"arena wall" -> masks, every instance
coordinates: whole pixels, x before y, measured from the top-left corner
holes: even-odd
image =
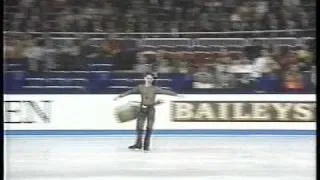
[[[288,130],[315,131],[316,127],[316,98],[314,94],[303,94],[299,95],[293,94],[278,95],[274,94],[248,95],[183,95],[183,97],[174,97],[163,95],[156,96],[166,102],[156,107],[156,121],[154,126],[155,130],[162,131],[193,131],[204,132],[224,130],[268,130],[272,131],[277,130]],[[139,95],[133,95],[125,97],[117,101],[112,100],[117,95],[4,95],[4,129],[7,134],[13,133],[42,131],[45,134],[49,132],[70,132],[75,131],[106,132],[134,132],[135,125],[135,121],[120,123],[117,120],[115,114],[115,107],[125,104],[130,101],[140,101]]]

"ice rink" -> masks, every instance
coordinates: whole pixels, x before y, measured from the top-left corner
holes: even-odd
[[[169,136],[161,135],[153,136],[151,152],[147,153],[140,151],[131,151],[126,148],[133,143],[135,138],[133,135],[121,136],[104,136],[6,136],[5,141],[5,179],[10,180],[136,180],[168,180],[288,180],[316,180],[316,135],[289,136],[279,135],[275,136],[271,135],[259,136],[245,135],[235,136],[222,135],[216,136]]]

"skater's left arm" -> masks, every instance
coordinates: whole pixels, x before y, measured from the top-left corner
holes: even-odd
[[[140,92],[140,86],[137,86],[127,91],[126,92],[119,95],[114,98],[114,100],[116,100],[120,98],[124,97],[131,94],[138,93]]]
[[[174,96],[178,96],[178,94],[176,92],[169,90],[158,87],[156,87],[156,93],[158,94],[162,94]]]

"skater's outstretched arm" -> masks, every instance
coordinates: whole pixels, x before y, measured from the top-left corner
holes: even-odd
[[[124,97],[131,94],[138,93],[140,92],[140,90],[139,86],[137,86],[133,88],[115,97],[115,101],[116,100],[120,98]]]
[[[156,93],[158,94],[162,94],[174,96],[178,96],[178,94],[176,92],[169,90],[158,87],[156,87]]]

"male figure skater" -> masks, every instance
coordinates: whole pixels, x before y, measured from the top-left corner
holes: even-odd
[[[137,120],[136,129],[137,136],[135,145],[129,146],[129,149],[142,149],[142,142],[143,130],[146,117],[147,119],[147,127],[143,145],[143,150],[145,151],[149,151],[150,141],[150,139],[153,127],[155,114],[155,110],[154,106],[157,104],[161,103],[161,101],[155,101],[156,94],[164,94],[168,95],[177,96],[178,94],[172,91],[163,89],[159,87],[153,85],[154,80],[154,76],[152,73],[148,73],[144,75],[145,84],[138,85],[138,86],[116,97],[115,100],[131,94],[137,93],[141,95],[141,99],[140,110]]]

